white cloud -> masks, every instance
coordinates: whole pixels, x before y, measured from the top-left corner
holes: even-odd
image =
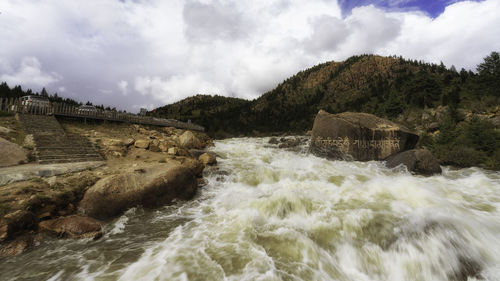
[[[0,31],[0,80],[8,80],[9,84],[24,83],[48,86],[49,91],[64,87],[73,98],[132,110],[138,103],[159,106],[198,93],[212,93],[250,98],[256,97],[298,71],[328,60],[343,60],[355,54],[374,53],[385,55],[401,55],[413,59],[437,62],[473,69],[490,51],[500,51],[500,39],[498,35],[500,0],[487,0],[479,2],[459,2],[449,5],[439,17],[432,19],[422,12],[390,12],[372,6],[358,7],[344,19],[336,1],[314,0],[263,0],[247,1],[225,0],[196,0],[102,1],[98,0],[53,2],[48,0],[0,1]],[[104,96],[98,89],[106,89],[113,92]]]
[[[160,100],[165,103],[172,103],[185,97],[201,93],[215,94],[220,92],[220,88],[204,80],[202,76],[197,74],[184,75],[186,76],[175,75],[168,79],[163,79],[158,76],[142,76],[136,77],[134,89],[142,95],[145,96],[152,96]]]
[[[20,85],[39,88],[45,87],[60,80],[61,76],[54,72],[48,73],[44,73],[41,68],[41,64],[36,57],[23,57],[20,63],[18,68],[11,73],[2,74],[0,77],[0,81],[4,81],[11,85]]]
[[[123,80],[120,80],[117,84],[119,89],[122,94],[122,95],[127,96],[128,94],[128,82]]]

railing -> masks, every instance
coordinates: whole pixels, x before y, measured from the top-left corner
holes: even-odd
[[[12,98],[0,98],[0,110],[13,113],[20,113],[36,115],[52,115],[84,118],[122,122],[169,127],[173,127],[199,131],[204,131],[204,127],[188,122],[182,122],[177,120],[171,119],[156,118],[147,116],[141,116],[129,113],[106,110],[95,108],[81,108],[62,103],[39,104],[23,105],[20,99]]]

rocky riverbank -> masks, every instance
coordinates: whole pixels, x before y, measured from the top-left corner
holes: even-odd
[[[73,171],[69,168],[73,163],[57,164],[59,168],[68,173],[39,173],[37,178],[27,172],[25,179],[21,176],[8,178],[11,183],[0,186],[0,257],[15,255],[43,242],[46,237],[55,236],[61,238],[86,238],[96,239],[102,236],[102,222],[118,215],[129,208],[140,205],[146,208],[154,208],[171,202],[176,199],[189,200],[195,195],[198,188],[204,184],[202,176],[205,168],[216,163],[215,155],[205,152],[206,148],[212,145],[212,141],[205,133],[187,131],[174,128],[148,127],[128,124],[84,124],[68,121],[61,122],[65,132],[84,136],[97,146],[104,160],[102,164],[82,171]],[[31,149],[19,136],[25,135],[13,117],[2,117],[2,126],[3,130],[0,134],[11,145],[26,153],[27,160]],[[24,163],[10,159],[5,171],[21,171],[25,165],[14,165]],[[30,162],[30,171],[40,166],[42,171],[46,171],[50,165],[39,165]]]

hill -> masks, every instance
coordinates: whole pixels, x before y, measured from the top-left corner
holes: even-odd
[[[277,133],[303,133],[311,129],[314,117],[321,108],[333,114],[348,111],[365,112],[401,122],[418,131],[423,137],[423,144],[432,149],[440,158],[443,164],[453,164],[465,166],[488,162],[488,167],[500,166],[500,136],[497,130],[481,117],[476,123],[471,121],[473,116],[499,116],[500,94],[500,60],[497,52],[493,52],[478,66],[477,73],[463,69],[457,71],[454,66],[447,68],[442,64],[432,64],[400,57],[385,57],[373,55],[353,56],[343,62],[327,62],[299,72],[281,83],[274,89],[251,101],[241,99],[218,96],[197,95],[156,109],[154,115],[186,121],[188,119],[205,127],[210,135],[217,137],[225,137],[233,135],[257,135]],[[471,155],[463,156],[460,164],[456,161],[458,150],[463,150],[464,144],[469,144],[472,151],[468,148]],[[476,144],[481,139],[489,139],[488,149],[483,145],[472,145],[474,136]],[[441,127],[443,132],[439,139],[435,131]],[[478,128],[485,134],[477,140]],[[443,140],[443,136],[449,133],[447,141]]]
[[[197,96],[188,98],[179,102],[155,109],[157,115],[184,120],[189,119],[204,126],[213,134],[221,130],[234,134],[250,134],[256,130],[260,132],[305,132],[311,128],[314,115],[321,109],[334,113],[346,111],[362,111],[384,117],[393,118],[410,109],[418,109],[431,108],[452,103],[459,103],[470,108],[487,95],[498,102],[498,95],[488,95],[488,89],[480,88],[478,74],[462,69],[459,73],[453,67],[448,69],[443,65],[431,64],[394,57],[384,57],[372,55],[352,56],[344,62],[327,62],[300,72],[281,83],[275,88],[253,101],[217,96]]]

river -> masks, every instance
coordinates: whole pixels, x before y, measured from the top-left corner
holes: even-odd
[[[358,162],[330,161],[307,154],[304,149],[296,152],[267,145],[268,138],[241,138],[218,141],[212,150],[219,155],[217,167],[205,170],[207,182],[195,199],[154,210],[132,209],[120,217],[105,224],[105,236],[98,240],[48,240],[29,252],[0,262],[0,280],[295,280],[416,280],[500,280],[500,173],[474,168],[455,170],[445,167],[442,175],[429,177],[413,176],[403,168],[387,169],[382,162]]]

